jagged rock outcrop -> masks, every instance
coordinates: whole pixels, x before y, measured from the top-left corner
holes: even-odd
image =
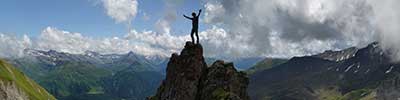
[[[212,66],[208,68],[207,67],[207,72],[203,79],[202,79],[200,87],[201,89],[198,97],[199,99],[200,100],[248,100],[249,98],[246,91],[249,81],[244,72],[239,72],[234,68],[233,63],[226,63],[221,60],[217,60],[219,61],[214,62]]]
[[[207,67],[207,66],[202,55],[203,54],[202,47],[201,45],[196,45],[188,42],[185,46],[180,55],[173,53],[168,64],[167,70],[167,74],[166,78],[162,83],[157,92],[156,96],[152,98],[157,98],[161,100],[195,100],[198,91],[198,87],[200,83],[200,79]]]
[[[207,65],[204,59],[202,46],[199,44],[194,44],[190,42],[187,42],[184,49],[182,50],[180,55],[174,53],[171,57],[167,67],[167,74],[166,78],[158,89],[156,95],[148,98],[150,100],[222,100],[250,100],[246,92],[247,86],[249,82],[247,77],[245,73],[239,72],[233,67],[233,63],[225,63],[222,61],[218,61],[214,63],[211,67],[207,67]]]
[[[14,82],[6,82],[0,81],[0,100],[29,100],[27,95],[22,91],[18,88]]]

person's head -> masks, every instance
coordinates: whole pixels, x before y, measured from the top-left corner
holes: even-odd
[[[195,17],[196,15],[196,13],[194,12],[192,12],[192,16]]]

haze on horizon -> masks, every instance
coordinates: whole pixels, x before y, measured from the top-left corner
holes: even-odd
[[[188,14],[199,9],[203,9],[203,14],[200,18],[200,39],[205,51],[205,57],[288,57],[308,55],[322,52],[326,50],[338,50],[354,46],[361,47],[375,41],[380,42],[385,50],[394,52],[394,57],[396,61],[400,55],[400,38],[400,12],[398,12],[400,1],[396,0],[269,0],[161,0],[155,1],[139,0],[67,0],[60,3],[49,0],[24,1],[20,0],[5,0],[0,3],[1,14],[0,20],[0,57],[10,57],[21,56],[24,49],[29,48],[43,50],[54,50],[71,53],[83,53],[88,50],[106,54],[111,53],[125,53],[131,51],[145,55],[157,55],[168,56],[174,52],[178,52],[183,46],[185,42],[190,40],[189,32],[192,24],[183,18],[182,14]]]

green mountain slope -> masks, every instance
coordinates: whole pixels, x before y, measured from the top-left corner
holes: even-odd
[[[67,62],[59,66],[54,69],[50,72],[44,77],[40,78],[39,83],[43,86],[58,99],[63,100],[99,100],[97,99],[114,100],[129,99],[140,100],[154,93],[157,87],[160,83],[160,81],[163,76],[161,73],[153,71],[144,71],[139,69],[146,66],[140,66],[130,67],[117,72],[114,72],[109,69],[100,67],[96,67],[95,65],[86,63],[78,62]]]
[[[275,58],[265,58],[265,59],[258,62],[252,67],[247,70],[246,73],[250,74],[249,75],[259,71],[261,71],[269,69],[284,63],[289,60],[285,59]]]
[[[26,76],[20,71],[15,68],[11,65],[2,60],[0,60],[0,81],[2,86],[1,87],[15,86],[17,91],[21,91],[22,96],[25,95],[30,99],[33,100],[55,100],[55,98],[50,94],[47,91],[32,80]],[[0,87],[0,91],[2,92],[6,92],[9,90],[2,90]],[[0,97],[2,99],[11,99],[9,98],[2,98]],[[1,94],[4,95],[4,94],[5,93]],[[7,92],[6,95],[8,95]],[[10,94],[13,95],[15,94]]]
[[[136,100],[141,100],[155,93],[157,89],[157,86],[162,83],[160,83],[163,77],[161,73],[153,71],[136,71],[135,69],[131,68],[127,68],[127,69],[120,71],[114,75],[105,79],[104,81],[105,93],[111,95],[116,96],[121,99]]]
[[[46,88],[46,89],[57,97],[61,99],[70,96],[78,95],[95,94],[103,93],[103,90],[100,79],[105,77],[111,75],[111,72],[102,68],[97,68],[92,65],[88,64],[78,63],[67,63],[51,72],[43,78],[42,79],[42,80],[38,82]]]
[[[144,56],[138,55],[132,52],[125,54],[116,54],[102,55],[95,52],[88,52],[84,54],[71,54],[59,52],[53,50],[47,51],[29,50],[25,50],[26,56],[15,59],[10,59],[15,66],[42,86],[58,99],[63,100],[110,100],[133,99],[137,99],[141,100],[154,93],[158,86],[164,76],[160,71],[163,67],[157,68],[159,65],[154,62],[162,62],[163,60],[158,61],[153,59],[149,59]]]

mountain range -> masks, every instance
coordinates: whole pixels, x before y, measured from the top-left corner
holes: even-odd
[[[8,60],[14,65],[21,70],[51,93],[58,99],[75,100],[83,100],[100,98],[115,99],[130,99],[134,100],[138,99],[142,99],[154,93],[161,80],[164,76],[162,73],[163,68],[161,66],[167,59],[161,56],[155,56],[151,57],[141,56],[132,52],[125,54],[110,54],[104,55],[94,52],[87,51],[85,54],[72,54],[54,51],[55,50],[43,51],[30,49],[26,49],[24,57]]]
[[[87,51],[83,54],[73,54],[51,50],[47,51],[31,49],[24,49],[24,56],[14,59],[9,59],[7,60],[46,89],[57,98],[63,100],[63,99],[68,100],[101,98],[116,99],[142,99],[154,93],[157,87],[161,82],[162,78],[165,77],[167,64],[169,60],[169,57],[161,56],[145,56],[131,52],[124,54],[102,54],[91,51]],[[242,58],[230,59],[230,61],[234,61],[238,69],[245,70],[263,58],[257,57],[251,58]],[[205,58],[205,60],[209,65],[217,58]]]
[[[316,55],[300,57],[294,57],[285,62],[264,70],[258,71],[250,75],[250,83],[248,91],[253,100],[394,100],[400,98],[400,92],[399,85],[400,79],[400,64],[391,60],[390,57],[391,54],[382,50],[379,43],[375,42],[363,48],[357,48],[353,47],[339,51],[327,51]]]
[[[235,62],[236,69],[244,71],[248,74],[249,81],[249,85],[247,89],[248,94],[252,100],[355,100],[392,100],[400,97],[399,81],[400,75],[399,63],[392,61],[390,57],[392,54],[381,49],[381,44],[374,42],[362,48],[352,47],[337,51],[330,50],[317,54],[309,56],[295,57],[289,59],[279,58],[250,58],[228,59],[231,62]],[[51,94],[58,99],[63,100],[89,100],[97,99],[118,100],[122,99],[133,100],[141,100],[154,94],[157,92],[157,87],[161,84],[167,73],[167,68],[170,58],[162,56],[144,56],[131,52],[124,54],[101,54],[96,52],[88,51],[83,54],[73,54],[55,51],[53,50],[45,51],[30,49],[25,49],[25,56],[15,59],[7,59],[11,64],[47,90]],[[204,65],[211,66],[212,62],[217,59],[204,57]]]

